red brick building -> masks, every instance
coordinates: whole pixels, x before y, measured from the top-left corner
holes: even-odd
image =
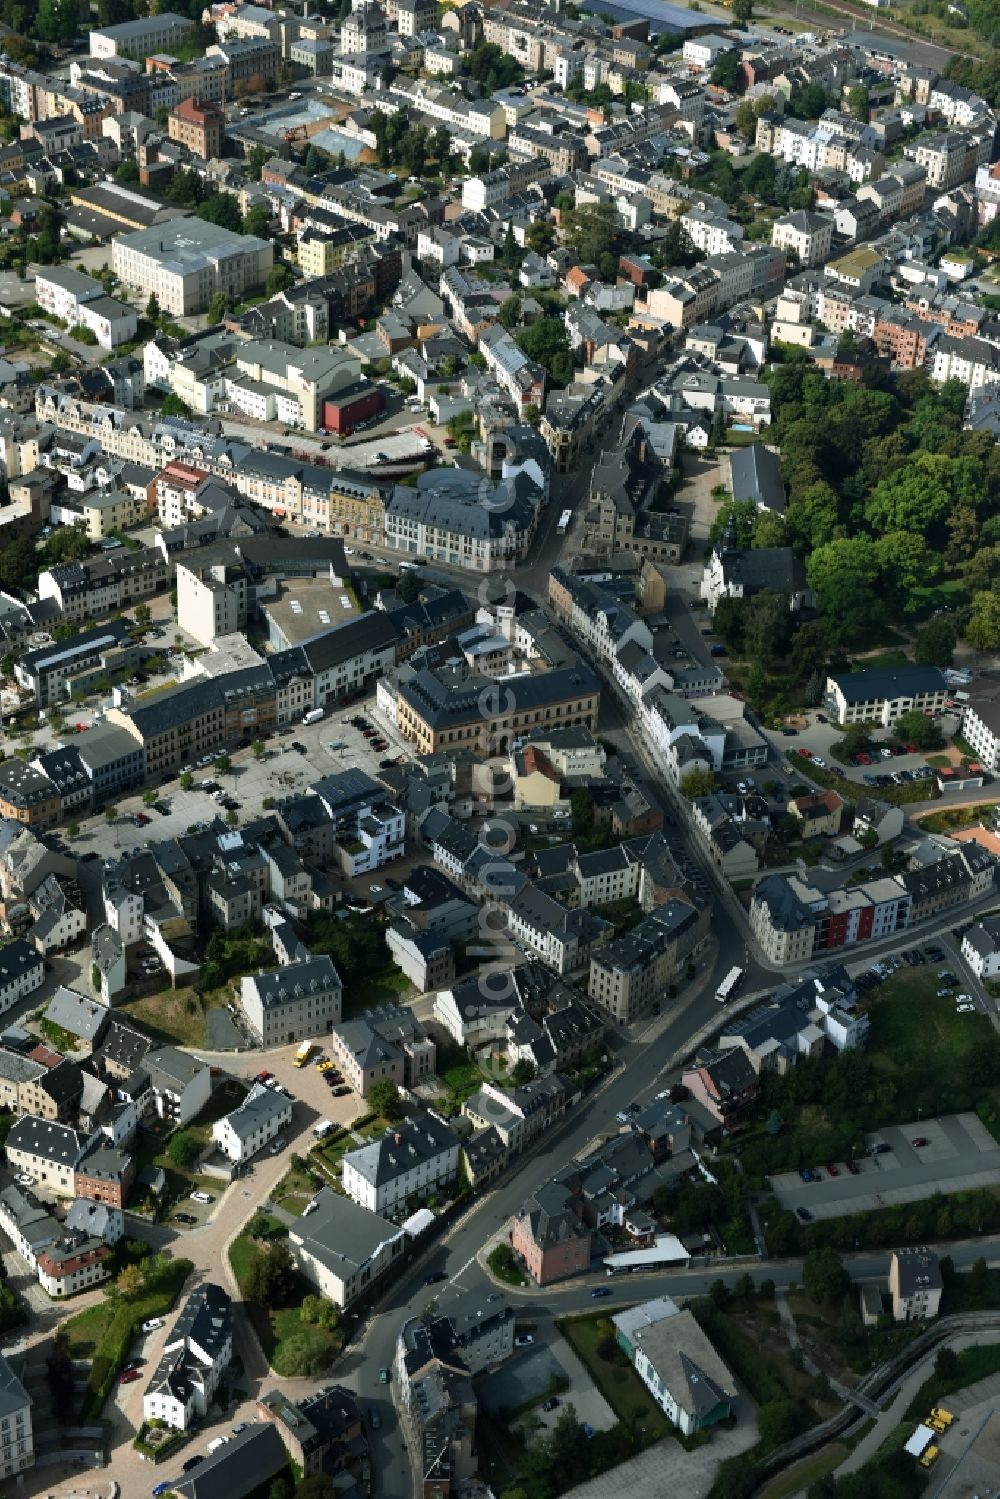
[[[75,1175],[75,1191],[77,1196],[123,1209],[135,1178],[136,1169],[133,1159],[125,1152],[112,1148],[94,1150],[81,1161]]]
[[[575,1199],[567,1187],[557,1182],[550,1182],[541,1187],[518,1211],[513,1221],[511,1242],[514,1253],[522,1259],[529,1273],[539,1286],[588,1271],[591,1258],[592,1232],[582,1219],[583,1203]]]
[[[194,154],[205,160],[221,158],[225,126],[224,112],[217,103],[207,101],[203,103],[193,98],[187,98],[178,103],[168,116],[168,137],[185,146]]]

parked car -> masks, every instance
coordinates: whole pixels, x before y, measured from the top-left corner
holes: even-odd
[[[973,1003],[960,1003],[956,1005],[956,1013],[969,1013],[975,1011],[976,1007]]]
[[[267,1070],[262,1070],[256,1074],[256,1081],[266,1084],[273,1076],[273,1073]]]
[[[440,1269],[432,1272],[425,1276],[424,1281],[424,1285],[431,1285],[447,1280],[448,1276],[444,1269]]]
[[[839,1176],[839,1171],[837,1166],[831,1162],[825,1164],[825,1170],[830,1177],[835,1177]]]
[[[123,1370],[119,1376],[119,1384],[125,1384],[135,1382],[141,1378],[141,1370],[132,1368],[134,1369]]]
[[[194,1224],[198,1221],[195,1215],[190,1214],[183,1212],[178,1212],[173,1215],[175,1222],[186,1224]]]
[[[212,1195],[202,1191],[196,1190],[189,1193],[191,1200],[198,1202],[205,1205],[209,1205],[215,1200]]]
[[[18,1185],[29,1187],[34,1185],[34,1177],[25,1171],[16,1175],[15,1180]]]
[[[801,1221],[808,1222],[812,1220],[812,1214],[808,1209],[803,1206],[796,1207],[796,1214]]]
[[[912,1139],[911,1143],[914,1148],[922,1148],[928,1146],[930,1142],[927,1137],[919,1136]]]
[[[389,1385],[391,1376],[390,1369],[387,1367],[383,1366],[379,1368],[378,1375],[378,1382],[383,1385]]]
[[[150,1333],[159,1329],[164,1326],[164,1319],[160,1317],[154,1317],[143,1322],[140,1330],[144,1333]]]
[[[854,1175],[858,1175],[860,1171],[858,1164],[853,1160],[848,1160],[845,1164],[849,1174]]]
[[[187,1473],[204,1461],[203,1454],[196,1454],[185,1461],[182,1465],[182,1471]]]
[[[805,1182],[812,1182],[817,1179],[816,1174],[811,1168],[800,1168],[799,1173],[801,1179]]]
[[[594,1299],[611,1296],[611,1287],[597,1287],[591,1291],[591,1297]]]
[[[523,1334],[515,1337],[514,1342],[514,1347],[525,1347],[533,1345],[534,1341],[533,1335],[529,1334]]]
[[[376,1431],[380,1429],[381,1425],[381,1417],[379,1411],[374,1407],[369,1407],[367,1411],[369,1423],[372,1429]]]
[[[558,1397],[552,1396],[543,1402],[541,1409],[546,1412],[550,1412],[558,1407],[560,1403]]]
[[[284,1148],[285,1144],[283,1137],[279,1136],[272,1143],[269,1150],[270,1155],[275,1156],[281,1152]]]

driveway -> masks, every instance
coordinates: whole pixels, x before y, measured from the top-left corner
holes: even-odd
[[[907,1125],[885,1128],[859,1145],[856,1157],[858,1175],[849,1174],[844,1162],[833,1162],[838,1174],[831,1178],[822,1162],[814,1164],[821,1180],[805,1183],[797,1172],[780,1173],[771,1178],[772,1189],[783,1206],[796,1212],[800,1207],[818,1220],[869,1211],[879,1207],[925,1199],[933,1190],[948,1193],[995,1186],[1000,1180],[1000,1147],[974,1113],[918,1120]],[[889,1145],[891,1150],[874,1155],[866,1154],[877,1141]],[[915,1147],[912,1142],[918,1138],[928,1140],[927,1146]]]

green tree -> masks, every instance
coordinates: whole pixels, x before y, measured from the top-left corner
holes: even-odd
[[[916,633],[914,644],[914,658],[917,663],[931,665],[944,668],[952,666],[958,634],[957,625],[952,617],[944,614],[933,617],[922,629]]]
[[[272,154],[264,144],[254,146],[245,154],[245,175],[254,180],[259,181],[264,167],[271,158]]]
[[[335,1330],[340,1324],[340,1314],[334,1303],[319,1295],[308,1295],[303,1298],[300,1310],[302,1320],[311,1326],[315,1326],[325,1330]]]
[[[286,1306],[295,1292],[297,1283],[295,1267],[285,1243],[272,1241],[266,1245],[258,1247],[247,1272],[243,1288],[247,1300],[263,1306]]]
[[[958,1357],[955,1351],[949,1347],[943,1347],[938,1352],[935,1359],[934,1371],[937,1379],[949,1381],[955,1378],[958,1374],[960,1366]]]
[[[901,740],[916,744],[919,750],[930,750],[940,748],[943,741],[940,730],[934,720],[920,711],[914,710],[903,714],[896,720],[895,731]]]
[[[840,1301],[850,1289],[851,1280],[837,1252],[828,1246],[809,1251],[805,1256],[802,1269],[803,1287],[812,1300],[822,1305],[831,1305]]]
[[[11,677],[14,673],[15,667],[15,658],[12,652],[7,651],[0,659],[0,676],[7,678]]]
[[[266,279],[265,288],[267,296],[274,296],[287,289],[294,281],[294,274],[288,266],[279,262],[272,267]]]
[[[229,309],[229,298],[225,293],[217,292],[213,296],[209,303],[206,315],[209,324],[216,324],[221,322]]]
[[[735,93],[738,89],[741,76],[739,59],[734,51],[729,51],[722,54],[715,63],[711,75],[711,81],[713,85],[726,89],[729,93]]]
[[[870,116],[870,98],[868,90],[865,86],[861,85],[850,88],[847,99],[849,110],[861,123],[867,124]]]
[[[994,651],[1000,643],[1000,596],[992,591],[981,591],[974,594],[969,618],[964,631],[965,637],[974,650],[981,652]]]
[[[400,576],[395,590],[402,603],[412,603],[418,598],[421,590],[421,584],[419,578],[412,570],[408,571]]]
[[[169,392],[163,398],[161,405],[161,415],[168,416],[188,417],[191,415],[190,408],[173,392]]]
[[[498,315],[499,321],[504,328],[511,332],[518,326],[521,317],[522,303],[519,295],[513,294],[501,304]]]
[[[252,744],[251,748],[255,760],[259,761],[263,759],[266,753],[266,747],[263,740],[259,739],[255,739]]]
[[[562,322],[554,318],[540,318],[535,322],[520,329],[516,336],[518,344],[524,353],[547,371],[554,384],[564,386],[573,376],[573,362],[567,330]]]
[[[682,795],[689,800],[710,794],[715,791],[717,784],[715,777],[711,771],[693,767],[680,781],[679,789]]]
[[[807,1413],[797,1401],[790,1399],[769,1401],[758,1408],[758,1430],[761,1445],[766,1451],[781,1446],[802,1432],[810,1421]]]
[[[182,790],[186,791],[191,789],[194,783],[194,778],[192,773],[186,771],[181,774],[179,783]]]
[[[315,1377],[325,1372],[330,1363],[331,1351],[327,1340],[309,1329],[304,1328],[280,1341],[273,1357],[276,1370],[285,1377]]]
[[[584,204],[562,213],[560,226],[577,259],[584,264],[596,264],[614,247],[616,231],[615,225],[616,213],[612,204]]]
[[[817,597],[817,605],[834,639],[847,639],[870,628],[873,619],[883,617],[877,590],[881,571],[880,560],[873,542],[865,536],[833,540],[816,548],[807,562],[808,580]]]
[[[196,206],[195,212],[197,217],[238,234],[242,232],[243,218],[238,201],[234,195],[223,192],[217,192]]]
[[[139,186],[140,178],[138,165],[134,158],[129,158],[119,163],[115,170],[115,182],[124,186]]]
[[[218,774],[228,774],[232,767],[231,757],[227,754],[221,754],[214,760],[214,768]]]
[[[145,1284],[145,1277],[142,1267],[138,1264],[126,1264],[119,1273],[114,1283],[116,1293],[125,1300],[132,1300],[142,1292]]]
[[[161,314],[159,303],[155,293],[151,293],[146,305],[145,313],[147,320],[154,324],[158,324]]]
[[[202,1146],[199,1137],[191,1131],[179,1130],[171,1138],[167,1147],[167,1154],[172,1162],[183,1169],[187,1169],[193,1166],[201,1153]]]
[[[297,1485],[295,1491],[295,1499],[336,1499],[336,1491],[333,1486],[332,1480],[323,1472],[306,1476]]]
[[[753,0],[732,0],[732,12],[734,20],[742,26],[748,25],[753,20]]]
[[[525,1058],[521,1058],[515,1064],[511,1071],[511,1081],[517,1086],[521,1086],[533,1080],[537,1074],[537,1069],[534,1063]]]
[[[258,203],[251,206],[243,217],[242,224],[242,231],[245,235],[249,235],[263,238],[268,238],[271,221],[271,213],[265,204]]]
[[[372,1112],[391,1122],[400,1118],[404,1112],[398,1086],[391,1079],[383,1079],[374,1084],[368,1095],[368,1101]]]

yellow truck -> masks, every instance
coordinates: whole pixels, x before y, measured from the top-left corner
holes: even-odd
[[[942,1408],[933,1408],[926,1424],[939,1434],[945,1432],[955,1420],[954,1415]]]
[[[306,1041],[301,1044],[296,1053],[294,1060],[295,1066],[300,1068],[304,1066],[309,1059],[314,1049],[314,1044],[310,1041]]]
[[[939,1449],[933,1442],[925,1450],[919,1459],[919,1464],[925,1468],[931,1468],[939,1456]]]

